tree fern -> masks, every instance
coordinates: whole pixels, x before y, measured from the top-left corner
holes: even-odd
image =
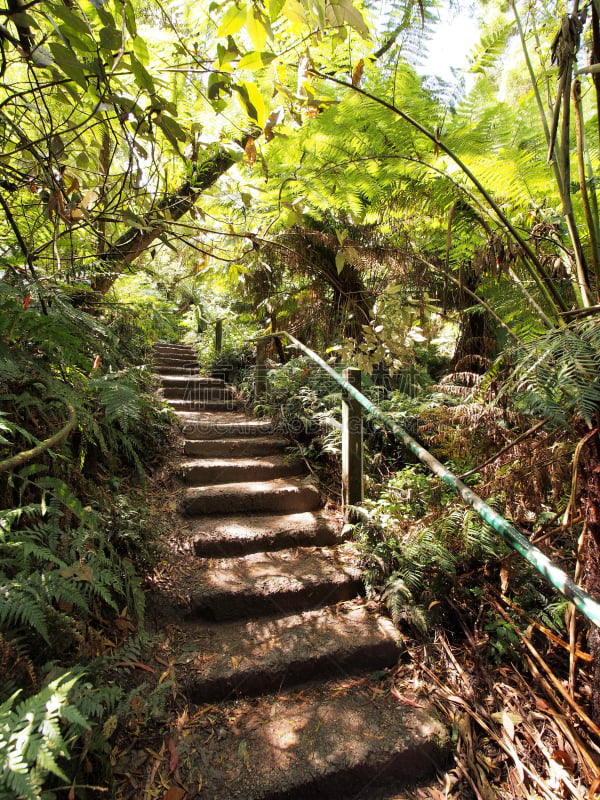
[[[469,58],[470,66],[470,71],[476,73],[480,72],[484,73],[495,67],[498,61],[503,55],[510,36],[513,32],[514,24],[512,23],[499,25],[484,33],[479,43],[474,49]]]
[[[568,328],[550,332],[527,345],[511,351],[510,356],[515,364],[512,374],[503,391],[513,395],[517,403],[527,412],[540,416],[548,416],[555,424],[566,425],[572,413],[581,416],[589,426],[600,407],[600,338],[597,324],[589,322],[574,323]]]

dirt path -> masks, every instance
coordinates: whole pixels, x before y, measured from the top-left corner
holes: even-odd
[[[156,358],[165,397],[179,414],[183,438],[181,455],[173,466],[184,485],[173,500],[168,535],[168,553],[157,571],[148,599],[148,626],[158,634],[152,666],[173,697],[173,718],[158,718],[152,746],[141,747],[137,772],[128,760],[121,797],[202,798],[213,800],[283,800],[315,798],[387,798],[407,796],[386,787],[429,781],[444,761],[448,735],[422,700],[399,695],[390,684],[388,671],[400,658],[400,642],[391,622],[364,598],[357,555],[351,543],[342,542],[340,519],[323,508],[322,498],[305,474],[302,463],[286,456],[287,442],[273,432],[269,422],[249,418],[237,408],[234,393],[222,380],[198,376],[193,352],[184,346],[158,346]],[[147,737],[149,720],[139,724]]]

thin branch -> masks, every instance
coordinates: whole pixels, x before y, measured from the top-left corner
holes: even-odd
[[[502,455],[510,450],[537,431],[539,429],[548,422],[548,419],[543,419],[537,423],[528,430],[520,435],[515,439],[503,447],[496,453],[481,464],[474,468],[464,473],[460,476],[461,480],[469,476],[478,472],[485,467],[497,460]]]
[[[417,259],[434,271],[438,271],[461,288],[464,292],[470,296],[487,311],[511,338],[519,345],[523,344],[522,340],[518,337],[490,306],[480,297],[465,286],[456,277],[439,265],[435,265],[418,255],[415,255]]]
[[[47,308],[40,287],[40,282],[37,275],[30,252],[11,211],[3,196],[0,193],[0,203],[6,215],[8,221],[14,233],[27,264],[37,286],[40,303],[44,315],[47,315]]]
[[[77,421],[77,416],[75,410],[71,405],[67,404],[67,408],[70,416],[66,424],[55,434],[42,442],[34,448],[21,452],[1,462],[0,463],[0,473],[14,470],[38,457],[48,450],[60,443],[71,433]]]

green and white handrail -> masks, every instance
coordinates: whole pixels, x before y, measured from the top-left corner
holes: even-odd
[[[400,426],[392,419],[378,408],[357,389],[341,376],[321,357],[286,331],[279,331],[265,338],[276,336],[286,336],[294,346],[303,352],[333,378],[345,391],[351,397],[395,434],[413,454],[437,476],[459,494],[467,505],[473,508],[508,544],[528,561],[565,597],[575,605],[577,609],[596,625],[600,626],[600,604],[579,586],[562,570],[558,567],[540,550],[533,545],[512,525],[486,503],[424,448]]]

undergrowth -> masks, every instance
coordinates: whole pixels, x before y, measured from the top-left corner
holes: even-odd
[[[365,503],[363,522],[356,526],[355,535],[364,552],[366,581],[371,591],[380,595],[395,622],[423,635],[432,635],[437,624],[452,629],[454,620],[453,603],[459,602],[472,608],[474,621],[478,613],[478,590],[487,583],[506,593],[528,613],[558,631],[564,629],[564,607],[553,590],[534,569],[510,550],[497,532],[447,486],[436,478],[409,453],[404,453],[405,462],[390,464],[390,459],[381,459],[390,472],[380,469],[375,485],[374,498]],[[535,437],[527,434],[537,420],[482,399],[479,379],[474,380],[468,392],[452,390],[466,386],[463,374],[458,381],[445,380],[414,397],[395,392],[384,401],[385,408],[437,458],[475,490],[495,510],[533,539],[554,524],[567,505],[573,444],[563,430],[535,428]],[[575,562],[576,531],[568,531],[571,542],[560,541],[561,561]],[[494,656],[506,656],[508,649],[501,639],[506,629],[500,625],[498,636],[490,634],[490,648]]]
[[[468,603],[477,617],[478,589],[485,581],[505,591],[529,613],[556,631],[564,630],[565,607],[548,584],[523,560],[513,555],[501,538],[473,509],[467,508],[450,487],[436,479],[378,419],[364,413],[365,502],[353,534],[363,553],[365,578],[369,591],[383,600],[396,624],[426,638],[441,624],[453,627],[452,602]],[[434,383],[424,368],[413,368],[407,376],[397,377],[395,390],[364,377],[363,392],[486,500],[492,507],[533,539],[559,524],[569,498],[573,442],[564,428],[540,427],[531,415],[495,402],[487,379],[475,374],[457,373]],[[284,433],[294,440],[331,496],[339,499],[341,439],[341,388],[304,356],[270,370],[267,396],[256,405],[259,412],[272,417]],[[548,546],[552,553],[555,547],[563,564],[574,566],[578,525],[571,529],[558,532]],[[506,630],[501,625],[496,635],[490,627],[490,652],[496,657],[504,653]],[[535,436],[526,434],[536,424]]]
[[[123,674],[142,651],[144,602],[140,573],[154,560],[157,547],[140,501],[148,462],[154,457],[170,426],[169,418],[151,392],[150,363],[150,345],[155,334],[142,305],[114,306],[92,313],[75,306],[59,286],[45,288],[45,303],[38,300],[35,288],[4,280],[0,281],[0,665],[4,677],[0,689],[0,797],[49,798],[66,789],[71,797],[83,797],[90,785],[111,786],[110,733],[133,710]]]

